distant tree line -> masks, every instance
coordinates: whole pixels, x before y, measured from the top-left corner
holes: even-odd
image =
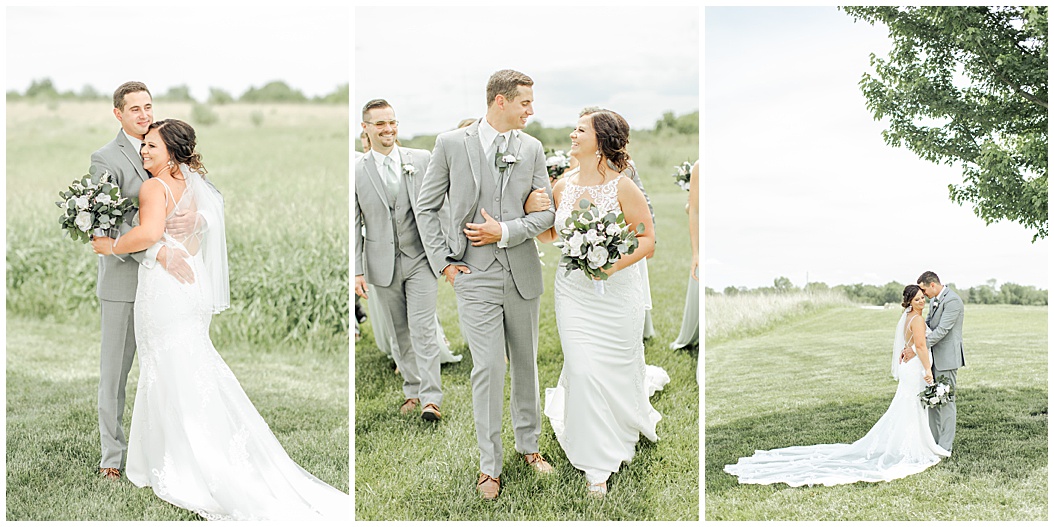
[[[829,286],[822,282],[811,282],[800,288],[796,286],[786,277],[775,278],[772,286],[765,286],[752,289],[744,287],[729,286],[720,292],[708,287],[705,294],[723,294],[727,296],[758,294],[776,294],[798,292],[820,292],[833,291],[840,292],[853,302],[872,305],[900,304],[904,288],[907,284],[892,281],[884,285],[856,284]],[[953,283],[945,284],[964,298],[964,303],[979,304],[1048,305],[1048,291],[1031,286],[1025,286],[1007,282],[997,287],[996,279],[990,279],[985,284],[968,288],[959,288]]]
[[[349,84],[340,85],[331,93],[323,96],[307,97],[301,91],[291,87],[283,81],[272,81],[260,87],[251,87],[237,98],[221,88],[211,88],[207,101],[197,101],[192,97],[188,85],[173,86],[163,93],[154,93],[154,98],[160,101],[204,103],[211,105],[220,105],[238,102],[249,103],[303,103],[346,104],[350,101],[349,92]],[[49,78],[32,81],[29,87],[22,93],[12,89],[7,92],[7,101],[28,100],[108,100],[113,96],[109,93],[100,92],[90,85],[85,85],[78,93],[71,90],[61,92],[57,90]]]
[[[643,141],[653,136],[688,135],[699,135],[699,110],[678,116],[673,111],[668,111],[650,128],[633,129],[631,135],[631,145],[634,140]],[[566,144],[573,127],[547,127],[538,121],[532,121],[523,129],[526,133],[539,140],[545,145]],[[427,134],[406,138],[400,137],[400,144],[410,148],[420,148],[430,150],[434,147],[436,134]]]

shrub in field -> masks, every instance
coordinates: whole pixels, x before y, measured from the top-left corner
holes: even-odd
[[[198,103],[192,105],[191,114],[191,121],[197,125],[208,126],[213,125],[219,122],[219,115],[207,105]]]

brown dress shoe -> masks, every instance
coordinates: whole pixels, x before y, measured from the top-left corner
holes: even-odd
[[[105,478],[111,481],[116,481],[120,479],[121,475],[120,470],[116,468],[100,468],[99,473]]]
[[[416,398],[409,398],[404,401],[399,410],[401,414],[404,415],[416,409],[416,408],[420,401]]]
[[[500,478],[495,478],[483,473],[480,473],[477,483],[477,490],[482,499],[491,500],[495,499],[498,497],[500,486]]]
[[[439,421],[442,417],[438,406],[434,404],[430,403],[424,406],[422,413],[422,418],[427,421],[432,422]]]
[[[540,453],[531,453],[524,456],[526,463],[537,472],[541,474],[549,474],[553,472],[552,466],[542,457]]]

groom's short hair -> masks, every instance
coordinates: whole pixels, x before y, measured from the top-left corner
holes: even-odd
[[[125,96],[131,93],[146,92],[149,96],[150,93],[147,87],[144,83],[137,81],[130,81],[122,84],[116,89],[113,95],[113,100],[114,108],[123,111],[125,103]]]
[[[364,123],[369,117],[368,112],[373,109],[384,108],[390,108],[391,106],[386,100],[382,99],[374,99],[367,102],[364,106],[362,110],[362,119]]]
[[[533,80],[525,74],[511,69],[500,70],[492,74],[488,81],[486,90],[487,104],[488,108],[490,107],[497,95],[501,94],[507,99],[512,100],[519,94],[518,90],[518,86],[533,86]]]
[[[941,283],[936,273],[932,271],[926,271],[919,277],[916,283],[923,285],[930,284],[934,283],[939,284]]]

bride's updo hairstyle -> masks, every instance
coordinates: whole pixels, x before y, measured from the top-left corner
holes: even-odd
[[[593,128],[595,132],[599,151],[602,156],[612,163],[618,172],[625,170],[629,165],[629,156],[626,149],[629,139],[630,129],[628,123],[621,115],[609,110],[601,110],[591,114]],[[602,158],[598,162],[598,167],[601,173],[605,172]]]
[[[911,284],[906,286],[903,292],[902,307],[907,308],[910,306],[912,301],[917,294],[921,289],[917,284]]]
[[[207,172],[202,162],[202,156],[195,151],[196,143],[196,135],[194,130],[188,123],[175,119],[167,119],[153,122],[147,131],[157,129],[165,145],[171,160],[178,164],[187,164],[190,169],[203,175]]]

